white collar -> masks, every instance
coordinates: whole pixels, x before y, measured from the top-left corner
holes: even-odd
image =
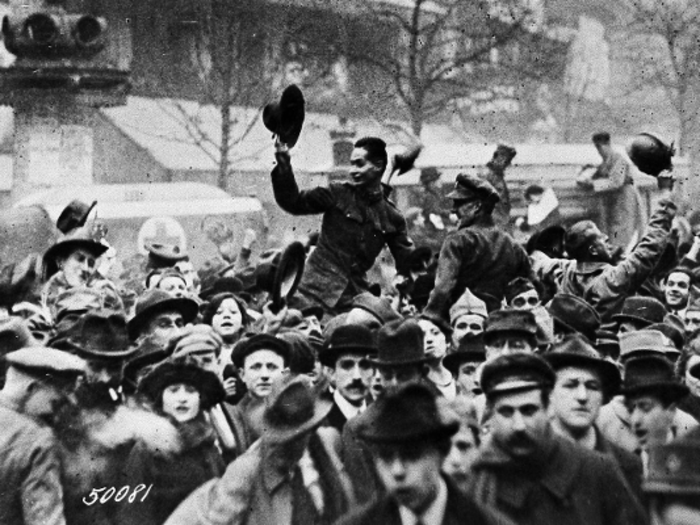
[[[366,407],[366,401],[363,400],[362,404],[359,406],[354,405],[344,398],[337,388],[333,393],[333,397],[334,401],[337,405],[343,415],[349,420],[363,412]]]
[[[437,495],[432,503],[428,508],[421,516],[417,516],[413,511],[403,506],[399,506],[399,511],[402,525],[417,525],[419,518],[423,525],[442,525],[445,515],[448,495],[447,491],[447,487],[444,479],[440,475]]]

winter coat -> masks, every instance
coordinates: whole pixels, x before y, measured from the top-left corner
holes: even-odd
[[[294,215],[323,214],[321,231],[317,246],[308,258],[299,287],[299,292],[319,303],[328,311],[348,306],[354,296],[368,289],[366,273],[373,265],[384,246],[388,246],[396,262],[397,268],[402,272],[414,245],[408,236],[405,219],[393,203],[387,197],[386,187],[378,195],[368,195],[366,191],[349,183],[337,184],[300,191],[291,168],[287,163],[280,162],[272,171],[272,182],[275,198],[281,208]]]
[[[52,431],[35,420],[18,412],[10,402],[0,397],[0,477],[2,488],[0,492],[0,523],[18,525],[65,525],[61,479],[60,462],[56,446],[56,441]]]
[[[200,417],[192,421],[176,425],[182,447],[179,452],[172,454],[153,452],[142,442],[137,443],[133,448],[123,471],[123,481],[120,486],[128,485],[134,487],[141,483],[153,486],[145,500],[119,506],[119,524],[124,525],[161,525],[175,508],[195,489],[210,479],[221,476],[225,469],[225,464],[215,442],[215,435],[212,428],[204,418]]]
[[[449,325],[449,309],[464,292],[467,287],[478,297],[486,302],[489,310],[498,309],[507,285],[515,277],[530,277],[530,263],[526,252],[512,237],[494,225],[493,220],[489,217],[469,226],[461,225],[459,229],[447,237],[440,252],[435,284],[424,313],[430,317],[441,318]]]
[[[493,506],[521,525],[642,525],[648,521],[643,509],[624,479],[614,459],[607,455],[586,449],[550,433],[540,452],[525,465],[516,462],[491,439],[483,445],[473,466],[469,491],[479,503]]]

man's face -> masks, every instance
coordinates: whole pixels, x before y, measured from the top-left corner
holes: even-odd
[[[519,294],[512,298],[510,302],[510,306],[512,309],[525,310],[531,310],[540,304],[540,300],[539,296],[535,290],[529,290]]]
[[[368,159],[368,153],[366,149],[362,148],[354,148],[351,153],[350,164],[351,165],[349,173],[352,184],[357,187],[361,187],[370,188],[379,184],[383,174],[384,168]]]
[[[526,391],[500,395],[493,404],[493,415],[491,419],[491,429],[493,438],[501,448],[514,458],[525,458],[535,453],[539,445],[546,439],[549,424],[547,410],[541,398],[541,391],[536,389]]]
[[[307,337],[313,335],[318,337],[322,337],[322,328],[321,324],[319,320],[315,315],[309,315],[304,317],[302,323],[298,325],[295,329],[303,334]]]
[[[633,432],[641,449],[646,450],[651,446],[665,443],[668,439],[671,426],[675,415],[676,405],[672,403],[667,407],[663,406],[660,399],[654,396],[648,394],[625,398],[625,402],[630,416],[630,423]]]
[[[186,283],[184,279],[178,276],[169,275],[162,278],[158,281],[157,288],[158,288],[168,293],[175,298],[185,297],[188,291]]]
[[[687,304],[690,290],[690,278],[687,274],[680,272],[672,272],[667,278],[664,287],[664,295],[666,304],[668,307],[676,310],[685,308]]]
[[[426,357],[437,359],[444,357],[447,351],[447,345],[446,338],[440,328],[430,321],[425,319],[421,319],[417,322],[423,331],[424,337],[424,349]]]
[[[466,224],[472,224],[481,208],[481,201],[475,198],[471,198],[469,199],[457,199],[453,200],[452,212],[456,215],[461,223]]]
[[[420,381],[423,376],[423,365],[401,365],[397,366],[382,366],[378,367],[379,374],[382,390],[391,387],[397,387],[408,383]]]
[[[367,395],[374,369],[368,360],[363,356],[355,354],[341,354],[337,360],[331,374],[331,378],[336,388],[343,397],[352,404],[356,405],[360,405],[364,400]]]
[[[281,379],[286,370],[283,357],[276,353],[270,350],[257,350],[245,358],[241,372],[241,378],[250,393],[259,398],[263,398],[269,395],[275,382]]]
[[[76,248],[64,259],[59,262],[59,266],[63,272],[65,278],[69,285],[75,287],[85,285],[95,270],[96,258],[91,252],[82,248]]]
[[[349,312],[345,322],[346,326],[351,324],[363,326],[373,331],[381,328],[382,324],[378,318],[366,310],[361,308],[352,308]]]
[[[532,353],[534,349],[529,337],[519,332],[513,332],[505,331],[491,334],[488,338],[488,342],[485,342],[486,360],[489,361],[501,356],[519,353]]]
[[[468,395],[473,395],[478,388],[477,373],[480,363],[475,361],[469,361],[459,365],[457,372],[456,380]]]
[[[429,507],[436,497],[440,481],[440,470],[444,458],[435,448],[430,446],[414,447],[407,445],[385,445],[378,448],[375,452],[375,463],[377,472],[388,492],[399,504],[408,508],[419,515]]]
[[[98,383],[116,385],[120,385],[123,378],[123,373],[124,361],[120,359],[110,359],[88,358],[86,360],[87,368],[86,366],[85,381],[88,383]]]
[[[456,319],[453,326],[452,341],[453,347],[457,348],[463,339],[468,336],[475,336],[483,332],[485,319],[481,316],[476,314],[464,314]]]
[[[687,310],[685,316],[685,327],[686,333],[690,334],[691,333],[699,328],[700,328],[700,310]]]
[[[466,483],[470,476],[470,468],[474,461],[478,455],[478,447],[474,433],[466,424],[462,424],[458,432],[452,436],[450,451],[443,464],[443,469],[446,474],[459,483]]]
[[[557,377],[555,385],[550,397],[550,412],[558,423],[575,435],[582,434],[590,429],[596,419],[603,401],[603,396],[601,380],[596,373],[591,370],[573,367],[566,367],[557,371]]]
[[[612,263],[613,259],[614,248],[609,241],[609,236],[600,231],[600,230],[596,225],[591,228],[593,238],[590,245],[589,249],[595,261]]]
[[[174,311],[166,311],[155,315],[149,322],[143,335],[152,336],[155,342],[164,346],[168,343],[170,339],[180,334],[184,324],[183,318],[181,313]]]

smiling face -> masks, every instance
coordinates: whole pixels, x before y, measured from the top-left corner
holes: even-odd
[[[423,331],[424,337],[424,350],[426,357],[434,359],[440,359],[445,356],[447,349],[446,337],[437,325],[426,319],[421,319],[417,322]]]
[[[242,323],[243,317],[237,302],[232,298],[227,298],[222,301],[217,310],[212,318],[212,326],[216,332],[220,334],[225,340],[231,339],[237,335],[243,327]]]
[[[550,400],[550,412],[554,419],[555,426],[561,427],[564,431],[575,436],[581,435],[591,428],[597,417],[603,401],[602,384],[597,374],[591,370],[574,367],[566,367],[557,371],[557,379]]]
[[[355,186],[370,189],[376,188],[380,185],[381,179],[384,169],[379,165],[374,163],[368,159],[368,153],[366,149],[362,148],[354,148],[351,153],[350,164],[351,165],[349,173],[350,177],[350,182]]]
[[[169,415],[180,423],[184,423],[193,419],[198,415],[200,408],[200,393],[194,386],[183,383],[175,383],[168,386],[163,390],[162,397],[162,408],[164,413]]]
[[[671,272],[668,276],[664,284],[664,297],[667,306],[675,310],[682,309],[687,305],[690,288],[690,277],[686,273],[680,272]]]

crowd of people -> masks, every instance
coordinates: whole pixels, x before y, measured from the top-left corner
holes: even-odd
[[[517,151],[500,145],[486,173],[460,173],[448,198],[457,221],[437,251],[415,244],[383,178],[393,163],[381,138],[358,139],[350,157],[349,182],[308,189],[298,188],[289,151],[301,129],[279,129],[271,182],[277,204],[290,214],[322,214],[322,226],[314,241],[271,249],[254,261],[249,237],[235,259],[194,271],[183,247],[153,244],[140,279],[143,291],[135,298],[100,273],[99,259],[108,249],[90,230],[89,206],[74,201],[57,221],[61,236],[42,257],[35,295],[28,286],[5,286],[7,314],[0,324],[0,351],[4,363],[0,396],[0,523],[21,525],[360,524],[434,525],[443,524],[700,524],[700,236],[685,241],[673,233],[677,209],[669,180],[660,181],[659,199],[641,235],[623,252],[609,242],[609,233],[591,221],[546,226],[522,246],[509,234],[507,188],[503,173]],[[394,258],[397,275],[390,289],[368,281],[368,272],[386,248]],[[596,134],[596,144],[605,148],[610,136]],[[12,282],[16,267],[0,273]],[[629,162],[616,156],[606,163]]]

